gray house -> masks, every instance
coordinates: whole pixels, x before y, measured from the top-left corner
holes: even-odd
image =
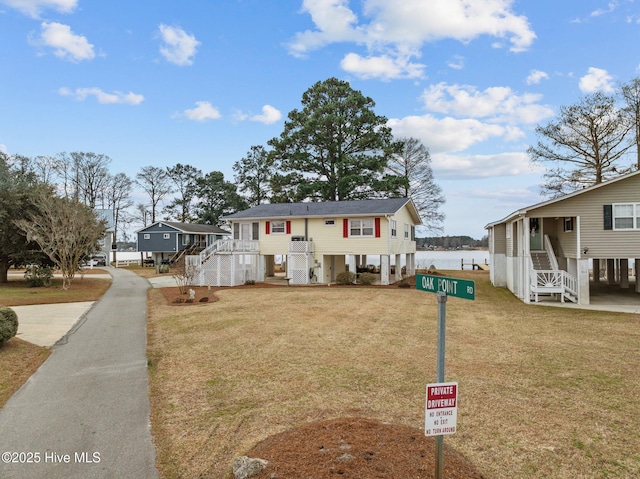
[[[196,255],[209,246],[213,244],[218,240],[228,237],[231,233],[216,226],[200,224],[193,224],[164,221],[160,221],[137,231],[137,251],[151,253],[155,264],[176,262],[185,255]]]
[[[517,210],[505,218],[487,225],[489,236],[491,282],[494,286],[507,288],[526,303],[539,300],[541,296],[554,296],[561,301],[567,300],[581,304],[590,304],[590,280],[597,282],[604,280],[625,290],[633,287],[629,272],[630,260],[637,275],[640,270],[640,170],[564,196]],[[635,280],[635,291],[640,293],[640,283]]]

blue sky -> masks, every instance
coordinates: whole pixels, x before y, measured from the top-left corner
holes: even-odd
[[[483,237],[485,224],[501,218],[517,208],[540,201],[541,172],[531,167],[525,149],[535,142],[534,127],[553,119],[561,105],[576,103],[583,95],[599,90],[609,92],[640,74],[640,4],[630,0],[511,1],[507,0],[254,0],[176,1],[0,0],[0,149],[8,153],[35,156],[82,150],[110,156],[112,174],[123,172],[132,177],[144,166],[192,165],[206,172],[217,170],[233,180],[232,165],[255,146],[281,134],[288,111],[300,107],[301,94],[315,82],[336,76],[376,101],[375,112],[386,117],[396,136],[418,137],[430,150],[435,178],[446,196],[444,234]]]

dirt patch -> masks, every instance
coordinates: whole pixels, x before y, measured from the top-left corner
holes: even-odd
[[[311,423],[273,436],[256,445],[247,455],[267,460],[269,464],[255,479],[309,478],[327,479],[339,476],[355,479],[394,478],[433,478],[435,469],[435,439],[425,436],[422,431],[404,426],[387,424],[364,418],[342,418]],[[476,471],[472,464],[461,455],[445,445],[443,457],[444,469],[442,475],[448,479],[483,479],[482,475]]]

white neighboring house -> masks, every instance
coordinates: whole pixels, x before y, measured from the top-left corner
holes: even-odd
[[[106,230],[104,238],[100,242],[100,251],[98,253],[106,258],[106,262],[108,265],[111,251],[116,250],[115,239],[115,228],[114,211],[111,209],[95,209],[95,211],[99,220],[104,220],[106,225]]]
[[[415,270],[415,226],[422,224],[412,199],[406,198],[348,201],[264,204],[224,217],[232,233],[232,238],[216,241],[197,256],[188,256],[186,262],[199,270],[199,285],[234,286],[250,280],[261,282],[267,277],[273,276],[277,257],[286,257],[286,274],[291,284],[331,283],[336,281],[336,275],[343,271],[360,272],[368,269],[368,257],[375,256],[379,267],[380,284],[389,284],[402,278],[401,264],[405,263],[405,275],[413,275]]]
[[[503,219],[489,224],[485,228],[489,231],[490,276],[493,286],[507,288],[526,303],[538,301],[542,295],[554,295],[561,301],[567,300],[586,305],[590,303],[590,260],[593,268],[593,281],[598,282],[605,278],[608,283],[626,289],[631,287],[629,272],[629,260],[634,261],[636,276],[640,270],[640,170],[554,199],[520,209]],[[635,291],[640,293],[640,283],[635,279]]]

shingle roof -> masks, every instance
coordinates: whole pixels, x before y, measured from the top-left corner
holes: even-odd
[[[562,196],[541,202],[520,209],[513,212],[503,219],[489,223],[483,228],[488,229],[501,223],[505,223],[515,217],[527,214],[529,211],[562,201],[588,192],[596,189],[609,187],[610,185],[635,176],[640,174],[640,170],[636,170],[636,171],[613,178],[598,184],[593,185],[572,192]]]
[[[201,224],[187,223],[173,222],[163,221],[162,223],[166,224],[187,233],[229,234],[229,232],[222,229],[216,226],[212,225]]]
[[[222,220],[272,218],[301,217],[331,217],[354,216],[368,216],[394,214],[406,204],[411,203],[412,212],[419,224],[420,218],[410,198],[392,198],[390,199],[376,199],[345,201],[287,203],[263,204],[223,217]]]
[[[216,226],[203,224],[187,223],[164,221],[159,221],[154,224],[137,231],[137,233],[145,230],[156,224],[161,223],[167,225],[176,229],[184,233],[195,234],[217,234],[221,235],[225,234],[227,235],[231,234],[230,232],[222,229]]]

